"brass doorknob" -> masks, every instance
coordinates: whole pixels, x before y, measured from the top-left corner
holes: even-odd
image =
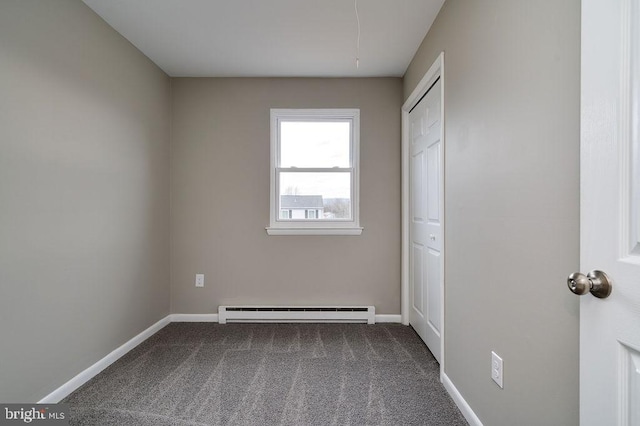
[[[600,298],[606,298],[611,294],[612,286],[610,279],[604,272],[597,270],[591,270],[586,276],[579,272],[575,272],[569,275],[567,282],[568,287],[574,294],[583,295],[589,292],[594,296]]]

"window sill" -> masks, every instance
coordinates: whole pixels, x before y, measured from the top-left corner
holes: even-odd
[[[277,235],[281,236],[292,235],[331,235],[354,236],[360,236],[363,230],[363,227],[343,228],[281,228],[267,227],[266,230],[268,235]]]

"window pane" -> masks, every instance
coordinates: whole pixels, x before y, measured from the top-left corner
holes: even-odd
[[[351,220],[351,172],[322,173],[282,172],[280,176],[280,211],[288,210],[290,214],[286,219],[319,220]],[[308,213],[315,210],[313,214]]]
[[[309,168],[340,167],[350,167],[350,121],[321,122],[281,121],[280,126],[280,167],[305,167]]]

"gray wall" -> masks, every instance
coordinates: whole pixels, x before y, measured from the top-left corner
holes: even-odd
[[[570,294],[565,285],[566,275],[578,268],[579,246],[579,100],[580,2],[547,0],[537,2],[505,0],[483,1],[447,0],[404,77],[404,92],[406,98],[441,51],[445,51],[445,114],[446,150],[445,154],[446,278],[446,373],[485,425],[578,425],[578,298]],[[490,379],[490,350],[494,350],[504,358],[504,390],[499,389]]]
[[[169,313],[169,161],[170,79],[81,2],[76,0],[1,0],[0,9],[0,277],[0,402],[37,401],[164,316]]]
[[[172,79],[173,108],[171,170],[171,218],[172,240],[171,267],[171,310],[175,313],[217,313],[218,304],[374,304],[379,313],[400,314],[400,109],[402,101],[402,80],[398,78],[362,79],[217,79],[213,78],[187,79]],[[361,225],[365,228],[361,236],[267,236],[265,228],[269,223],[269,108],[361,108]],[[205,273],[205,288],[195,288],[194,282],[195,273]]]

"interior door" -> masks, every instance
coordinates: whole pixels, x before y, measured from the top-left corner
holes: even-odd
[[[587,288],[580,302],[580,417],[582,426],[623,425],[640,426],[640,130],[639,92],[640,74],[640,0],[582,0],[581,120],[581,268],[583,273],[595,269],[604,271],[613,283],[610,296],[603,299],[592,297]],[[599,282],[587,281],[588,288]]]
[[[442,255],[442,177],[442,156],[441,81],[437,80],[422,99],[409,113],[410,135],[409,191],[410,195],[410,254],[409,261],[410,307],[409,322],[426,344],[439,363],[441,356],[441,327],[442,277],[443,262]]]

